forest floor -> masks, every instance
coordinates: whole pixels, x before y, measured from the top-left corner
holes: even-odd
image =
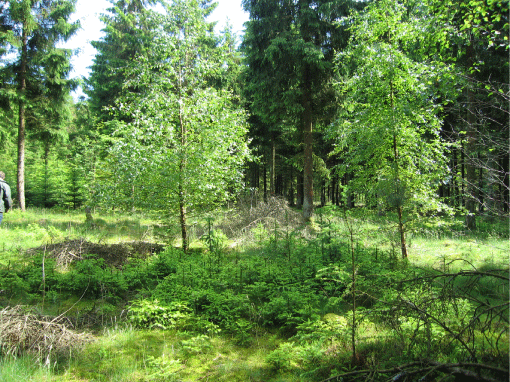
[[[330,381],[343,374],[345,380],[387,380],[407,372],[407,380],[417,380],[427,375],[430,380],[452,380],[476,376],[481,380],[508,380],[508,263],[510,250],[507,220],[479,218],[478,232],[465,232],[460,218],[433,217],[417,222],[408,233],[409,259],[401,260],[392,214],[383,217],[362,209],[348,215],[335,208],[320,209],[311,225],[301,223],[299,213],[276,201],[229,211],[207,219],[196,219],[191,228],[192,250],[186,255],[179,250],[175,232],[146,215],[96,212],[94,222],[87,221],[83,212],[42,210],[14,211],[5,216],[0,231],[0,382],[12,381]]]

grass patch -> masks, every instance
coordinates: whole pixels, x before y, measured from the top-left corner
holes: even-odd
[[[27,375],[17,380],[80,381],[321,381],[348,370],[371,369],[390,369],[396,365],[432,359],[441,363],[475,361],[501,369],[508,368],[508,256],[510,249],[505,222],[480,222],[480,233],[463,231],[461,220],[453,218],[436,218],[416,223],[409,232],[409,259],[401,260],[391,216],[381,217],[370,211],[357,210],[349,217],[350,231],[341,212],[331,207],[319,212],[311,224],[304,225],[286,208],[270,209],[271,215],[261,219],[263,208],[251,219],[234,220],[240,212],[227,211],[211,226],[212,218],[196,223],[194,249],[187,254],[169,245],[161,252],[138,256],[129,253],[121,258],[108,255],[121,243],[159,240],[152,229],[158,225],[142,215],[114,213],[97,216],[94,225],[86,224],[83,212],[31,210],[23,214],[15,211],[8,213],[0,229],[0,303],[3,307],[23,302],[48,315],[64,315],[73,327],[93,332],[98,340],[72,352],[71,356],[48,367],[26,364],[25,359],[9,360],[0,349],[0,358],[13,375]],[[81,258],[61,266],[52,255],[58,252],[51,244],[79,238],[99,246],[109,253],[80,254]],[[48,249],[44,255],[26,250],[42,246]],[[445,377],[452,371],[439,368],[437,378]],[[353,294],[356,298],[356,321],[353,320]],[[353,331],[357,351],[353,358],[352,350]],[[355,289],[352,280],[353,258],[356,276]],[[497,370],[485,375],[498,379]],[[74,246],[66,256],[76,256]],[[393,378],[397,371],[382,378]]]

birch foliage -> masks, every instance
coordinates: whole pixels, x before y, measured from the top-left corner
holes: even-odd
[[[332,133],[336,143],[335,154],[341,154],[344,161],[339,170],[350,174],[352,180],[347,187],[365,194],[371,200],[398,212],[403,256],[406,257],[404,232],[410,213],[425,210],[436,210],[441,208],[436,193],[438,186],[445,178],[447,167],[444,154],[446,148],[441,139],[441,110],[454,93],[452,68],[434,58],[440,56],[440,52],[429,38],[435,27],[433,20],[427,16],[426,2],[380,0],[370,4],[364,11],[355,15],[352,20],[350,49],[337,55],[337,66],[340,77],[338,87],[342,111]]]
[[[242,109],[236,106],[234,97],[228,90],[214,87],[215,79],[229,68],[229,49],[212,33],[212,26],[204,21],[208,8],[195,1],[177,1],[168,6],[166,14],[151,14],[159,26],[148,54],[138,57],[135,65],[129,70],[125,88],[130,90],[119,100],[116,112],[132,122],[121,124],[116,134],[118,138],[110,151],[110,171],[114,179],[109,195],[116,195],[116,199],[126,204],[161,211],[163,216],[179,216],[183,232],[183,247],[187,249],[187,237],[185,233],[188,213],[211,208],[226,201],[242,186],[244,161],[249,155],[246,136],[247,130],[246,117]]]

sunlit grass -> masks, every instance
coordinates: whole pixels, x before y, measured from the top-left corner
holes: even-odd
[[[194,340],[193,334],[154,330],[135,330],[128,326],[106,330],[97,336],[98,340],[79,351],[57,371],[31,364],[23,359],[0,362],[0,381],[57,381],[61,382],[82,381],[192,381],[203,380],[218,381],[299,382],[308,380],[297,365],[295,370],[273,370],[267,361],[267,355],[286,340],[270,333],[261,332],[245,347],[239,346],[227,335],[217,335],[202,341]],[[23,213],[15,210],[6,214],[0,228],[0,265],[5,266],[19,260],[23,250],[55,242],[79,238],[106,244],[137,240],[156,241],[151,228],[153,222],[146,215],[94,212],[94,225],[86,224],[84,212],[30,209]],[[408,235],[409,264],[424,268],[430,267],[447,272],[478,269],[507,268],[510,246],[504,224],[491,226],[480,220],[481,234],[463,232],[461,220],[441,219],[419,226]],[[380,217],[361,211],[354,213],[355,225],[355,245],[371,253],[378,249],[382,257],[394,250],[396,257],[400,257],[399,249],[388,225],[389,217]],[[390,328],[378,323],[364,321],[359,324],[357,338],[359,352],[375,359],[399,358],[402,353]],[[88,311],[91,302],[68,300],[60,302],[58,314],[72,308],[68,313],[79,317],[77,310]],[[329,222],[334,222],[333,235],[348,243],[349,235],[341,216],[327,216]],[[331,364],[349,363],[350,346],[346,341],[341,348],[327,349],[333,354]],[[484,283],[479,283],[487,297],[492,293],[499,294],[495,298],[508,295],[508,285]],[[255,248],[249,253],[238,253],[231,250],[225,251],[223,261],[235,263],[243,256],[260,256]],[[320,235],[323,228],[316,217],[314,230]],[[204,248],[204,243],[195,243],[194,248]],[[509,341],[505,332],[500,341]],[[113,321],[105,323],[115,326]],[[283,235],[278,240],[286,240]],[[207,255],[195,254],[203,258]],[[268,244],[261,241],[260,246]]]
[[[57,211],[41,209],[28,209],[24,212],[14,209],[6,214],[0,226],[0,253],[17,252],[27,249],[53,243],[80,238],[95,242],[108,243],[117,243],[126,241],[143,240],[149,241],[154,240],[152,233],[151,220],[143,214],[106,213],[98,211],[94,216],[93,224],[86,223],[86,218],[83,211]]]
[[[226,336],[216,336],[210,339],[210,346],[192,351],[186,350],[183,345],[190,335],[170,331],[150,330],[135,330],[129,327],[123,328],[106,330],[95,343],[89,344],[76,355],[65,373],[60,375],[59,381],[71,381],[70,377],[85,381],[196,381],[206,376],[213,381],[269,381],[271,373],[265,362],[265,357],[276,345],[276,337],[268,335],[260,342],[248,347],[238,347]],[[280,379],[278,381],[301,381],[301,379]]]
[[[410,259],[413,264],[423,267],[428,266],[447,272],[463,270],[474,270],[482,267],[487,268],[508,267],[508,258],[510,251],[508,239],[499,238],[492,238],[484,240],[470,239],[444,239],[432,240],[421,237],[414,237],[410,249]]]
[[[52,381],[54,380],[51,372],[48,367],[45,367],[34,363],[32,359],[28,357],[24,357],[15,359],[12,358],[0,359],[0,382],[35,382]]]

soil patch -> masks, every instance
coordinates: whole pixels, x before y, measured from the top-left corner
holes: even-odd
[[[113,244],[100,244],[89,242],[83,239],[76,239],[63,242],[32,248],[25,252],[30,255],[45,253],[46,257],[55,259],[58,267],[67,268],[72,262],[83,260],[87,255],[103,259],[107,265],[114,267],[121,268],[128,258],[145,258],[150,255],[161,252],[164,248],[164,245],[139,241],[127,243]]]

